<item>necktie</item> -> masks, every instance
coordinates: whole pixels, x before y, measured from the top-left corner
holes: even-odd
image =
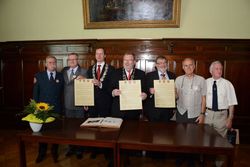
[[[53,74],[54,73],[50,72],[50,76],[49,80],[52,81],[54,80]]]
[[[164,79],[162,80],[166,79],[166,77],[164,73],[161,74],[161,79]]]
[[[128,73],[128,77],[127,77],[129,81],[131,78],[131,70],[129,70]]]
[[[212,90],[213,93],[212,94],[212,109],[213,111],[217,111],[218,109],[218,103],[217,88],[216,81],[214,81],[214,83],[212,87],[213,92]]]
[[[98,65],[97,73],[97,77],[98,81],[100,81],[101,69],[100,70],[101,65]]]
[[[70,80],[72,80],[74,75],[74,70],[72,68],[70,75]]]

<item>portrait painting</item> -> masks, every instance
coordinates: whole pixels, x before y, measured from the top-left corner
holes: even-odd
[[[100,28],[151,28],[174,27],[179,27],[180,21],[180,10],[181,0],[83,0],[83,8],[84,24],[84,28],[91,28],[95,29]]]

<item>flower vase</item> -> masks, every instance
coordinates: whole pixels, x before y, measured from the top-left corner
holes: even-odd
[[[30,123],[29,124],[33,132],[39,132],[41,129],[43,124],[39,123],[28,122]]]

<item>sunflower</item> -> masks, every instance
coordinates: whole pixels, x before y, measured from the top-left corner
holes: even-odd
[[[29,105],[25,106],[24,113],[25,113],[29,114],[22,120],[27,121],[39,123],[47,123],[52,121],[55,120],[54,118],[60,117],[59,116],[59,114],[55,112],[54,111],[54,106],[44,102],[37,103],[35,100],[31,99]],[[53,117],[53,120],[52,119]]]
[[[37,103],[36,106],[37,110],[42,111],[47,111],[49,109],[49,105],[47,103],[39,102],[41,103]]]

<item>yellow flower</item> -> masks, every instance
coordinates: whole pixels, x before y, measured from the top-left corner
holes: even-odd
[[[40,102],[39,104],[38,102],[36,106],[37,110],[43,111],[47,111],[49,107],[50,106],[46,103]]]
[[[34,100],[31,99],[29,104],[26,107],[25,105],[24,113],[30,114],[28,116],[22,119],[22,120],[31,122],[35,122],[40,123],[40,122],[47,123],[55,120],[54,118],[60,117],[59,116],[59,114],[53,111],[54,107],[54,106],[51,105],[47,103],[43,102],[38,103]],[[54,117],[52,121],[51,117]]]

